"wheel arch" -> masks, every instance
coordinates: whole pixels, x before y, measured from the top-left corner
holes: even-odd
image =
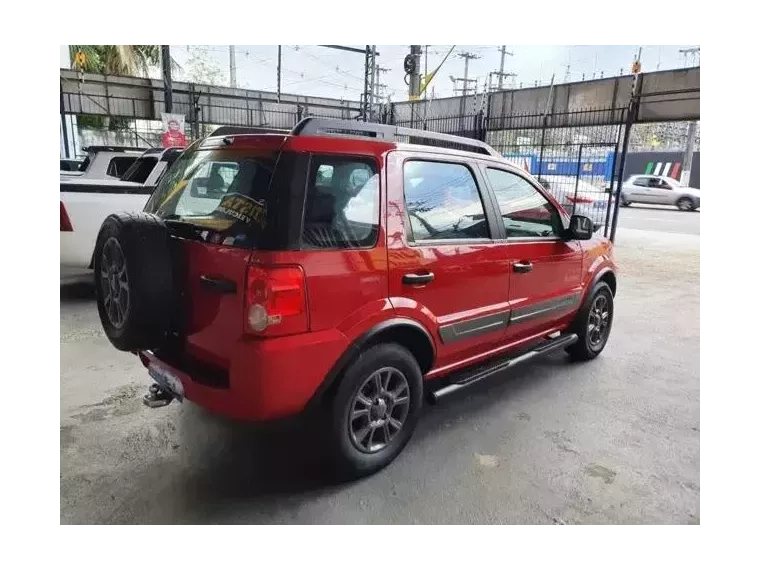
[[[612,269],[608,267],[603,269],[599,271],[593,279],[588,289],[589,293],[600,281],[607,283],[611,290],[613,297],[616,295],[617,283],[617,279],[615,273]]]
[[[327,374],[325,379],[307,404],[307,409],[313,408],[326,399],[329,399],[337,388],[340,376],[355,358],[368,348],[384,342],[392,342],[400,345],[409,350],[419,364],[422,375],[431,369],[435,358],[435,343],[429,331],[420,323],[412,319],[401,317],[393,317],[375,325],[358,337],[351,344],[338,359]]]

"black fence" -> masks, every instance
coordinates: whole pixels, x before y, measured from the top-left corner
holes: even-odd
[[[468,115],[426,118],[414,116],[410,121],[396,121],[393,104],[381,108],[375,115],[377,121],[412,128],[457,135],[486,142],[506,158],[538,178],[539,182],[557,199],[570,214],[577,213],[591,218],[598,230],[606,235],[612,235],[614,193],[610,191],[614,172],[619,172],[623,133],[626,122],[627,109],[580,110],[569,113],[535,113],[507,116],[489,116],[486,109]],[[185,132],[188,142],[204,136],[220,125],[264,126],[287,129],[291,128],[305,116],[305,110],[299,106],[293,110],[259,109],[254,105],[247,108],[215,107],[209,101],[203,108],[187,109]],[[94,121],[86,116],[79,116],[78,137],[81,146],[100,144],[125,144],[148,147],[161,145],[162,122],[154,120],[94,117]],[[357,118],[334,109],[309,109],[309,116],[351,119]],[[426,142],[410,137],[403,142]],[[91,128],[93,121],[99,128]]]
[[[557,199],[570,214],[580,214],[591,218],[598,230],[606,235],[610,235],[614,201],[612,189],[612,175],[618,167],[628,108],[582,110],[566,113],[530,113],[507,116],[489,116],[486,110],[469,115],[431,118],[417,117],[404,121],[394,121],[392,112],[388,122],[401,126],[452,134],[481,140],[489,144],[503,156],[538,178],[539,182]]]

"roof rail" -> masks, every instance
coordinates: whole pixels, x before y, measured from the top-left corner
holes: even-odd
[[[436,132],[397,126],[348,120],[308,117],[301,120],[290,133],[294,135],[359,136],[390,141],[394,141],[400,136],[406,136],[429,141],[450,143],[459,145],[477,153],[500,157],[496,150],[484,142],[474,139]],[[433,143],[431,146],[440,146]]]
[[[134,151],[138,151],[143,152],[149,149],[145,147],[122,146],[114,145],[92,145],[94,146],[83,147],[81,151],[88,152],[93,152],[106,151],[111,152]]]
[[[209,137],[218,136],[224,136],[248,134],[287,134],[291,131],[287,129],[281,129],[269,127],[234,126],[220,126],[207,136]]]

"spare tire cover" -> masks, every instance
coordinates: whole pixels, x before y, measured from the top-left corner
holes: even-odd
[[[112,214],[103,222],[96,243],[94,255],[94,264],[97,305],[102,326],[110,342],[120,350],[129,351],[159,348],[167,336],[171,320],[173,280],[170,250],[170,235],[163,221],[154,215],[141,212]]]

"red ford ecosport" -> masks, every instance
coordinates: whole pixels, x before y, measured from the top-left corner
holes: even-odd
[[[155,382],[144,401],[153,406],[185,398],[213,412],[245,420],[270,420],[316,409],[327,421],[325,434],[337,465],[354,476],[371,473],[390,463],[410,439],[425,395],[436,399],[536,355],[563,347],[575,359],[593,359],[604,349],[612,322],[616,278],[610,241],[594,235],[589,218],[567,215],[530,175],[508,163],[487,145],[475,140],[384,125],[309,118],[289,132],[252,133],[229,127],[190,146],[162,179],[142,213],[111,215],[101,227],[94,260],[99,314],[107,336],[118,349],[137,353]],[[416,144],[396,142],[402,136]]]

